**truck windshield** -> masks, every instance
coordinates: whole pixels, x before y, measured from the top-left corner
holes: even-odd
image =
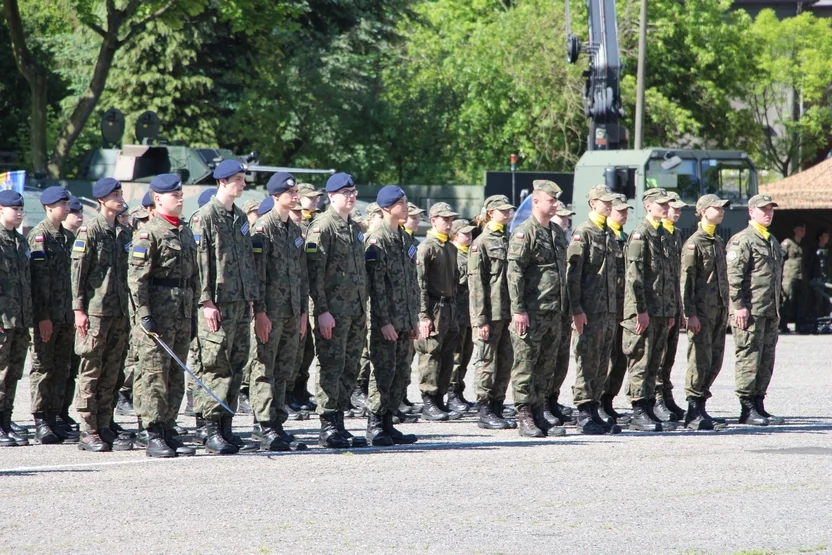
[[[746,201],[757,192],[755,171],[748,160],[742,159],[683,159],[682,163],[676,167],[669,170],[662,169],[662,160],[650,160],[647,165],[646,178],[646,188],[661,187],[677,193],[687,204],[694,204],[701,195],[712,193],[733,202]]]
[[[690,204],[695,204],[700,195],[700,182],[697,169],[697,161],[693,159],[683,159],[681,164],[669,170],[662,168],[662,160],[650,160],[647,165],[645,184],[647,189],[659,187],[678,193],[681,199]]]

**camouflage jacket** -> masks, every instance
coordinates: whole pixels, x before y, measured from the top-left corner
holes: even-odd
[[[503,231],[496,231],[487,226],[474,241],[469,252],[468,267],[470,299],[469,312],[472,326],[477,327],[494,321],[511,319],[511,302],[509,296],[507,274],[507,262],[508,240]]]
[[[671,279],[676,285],[676,297],[677,317],[680,313],[682,305],[680,281],[681,281],[681,256],[682,244],[681,235],[678,229],[674,229],[674,233],[670,233],[665,229],[662,238],[662,242],[666,250],[666,254],[671,261],[670,267],[671,275]]]
[[[270,317],[281,317],[298,316],[307,312],[309,291],[304,240],[301,228],[289,218],[285,223],[281,220],[276,208],[259,218],[255,223],[252,238],[255,266],[259,284],[258,298],[254,303],[254,312],[264,312]]]
[[[199,303],[209,302],[218,303],[258,300],[259,290],[254,263],[253,250],[248,219],[239,207],[234,204],[229,212],[214,195],[191,219],[191,227],[197,246],[197,263],[200,279]]]
[[[569,302],[569,294],[566,276],[567,268],[567,253],[569,245],[569,241],[565,231],[560,226],[553,222],[552,225],[555,235],[555,245],[558,262],[558,268],[560,272],[561,284],[560,307],[564,312],[568,312]],[[570,315],[570,323],[571,321],[571,312]]]
[[[79,228],[77,237],[72,248],[72,306],[74,310],[81,310],[90,315],[106,317],[128,316],[127,268],[128,264],[128,254],[131,244],[131,231],[117,222],[111,229],[103,215],[99,214],[87,224]]]
[[[616,256],[618,249],[611,230],[605,226],[601,229],[591,221],[585,221],[574,230],[567,252],[568,262],[566,277],[569,292],[570,308],[573,315],[581,314],[616,313],[616,279],[617,275]]]
[[[612,232],[617,247],[615,255],[616,263],[616,298],[617,318],[619,321],[623,319],[623,314],[625,295],[626,259],[626,246],[629,236],[625,231],[621,230],[619,238],[613,230]]]
[[[716,317],[719,310],[728,308],[728,288],[726,259],[724,242],[718,235],[712,236],[702,231],[701,226],[683,245],[681,287],[683,312],[686,317],[694,316],[707,318],[713,321]]]
[[[730,303],[730,314],[734,314],[738,309],[747,308],[752,315],[772,318],[779,317],[782,293],[781,289],[783,258],[779,244],[772,234],[767,241],[752,225],[730,238],[727,248],[727,267]]]
[[[420,296],[419,319],[432,321],[434,305],[442,300],[454,303],[459,283],[457,260],[457,249],[449,240],[443,243],[429,232],[426,239],[421,243],[417,250],[417,278]]]
[[[181,222],[178,228],[157,214],[135,233],[129,259],[128,284],[137,321],[146,316],[153,316],[159,318],[175,318],[190,319],[194,313],[199,299],[199,275],[197,267],[197,246],[191,230]]]
[[[457,261],[459,281],[456,296],[457,314],[457,323],[461,329],[470,327],[471,323],[469,312],[469,297],[468,270],[467,272],[470,248],[469,246],[469,252],[465,252],[457,247]]]
[[[0,229],[0,323],[3,329],[28,328],[34,326],[33,317],[32,297],[30,267],[30,252],[26,239],[15,230]]]
[[[343,219],[331,206],[327,211],[317,217],[307,235],[306,250],[309,281],[309,292],[314,305],[314,315],[318,316],[327,312],[336,315],[355,316],[365,314],[367,302],[367,280],[364,249],[364,236],[359,224],[351,218]]]
[[[512,313],[517,314],[540,311],[558,311],[562,309],[561,303],[565,269],[560,267],[562,263],[559,259],[556,244],[556,225],[550,222],[548,229],[542,226],[533,215],[515,229],[509,242],[507,274]]]
[[[390,324],[398,332],[408,332],[418,328],[418,304],[416,276],[414,269],[416,264],[417,248],[411,243],[410,236],[400,228],[393,229],[384,221],[379,227],[370,233],[365,244],[365,261],[369,285],[370,313],[371,330],[378,330]]]
[[[798,280],[803,278],[803,266],[804,262],[803,253],[803,248],[792,238],[787,238],[781,244],[781,248],[783,255],[784,262],[783,273],[783,279],[785,283],[793,280]]]
[[[627,248],[625,287],[625,298],[623,316],[625,320],[633,318],[639,313],[647,313],[651,316],[671,318],[677,316],[678,283],[673,280],[672,260],[667,255],[661,238],[665,231],[660,224],[657,230],[645,219],[635,229],[628,241]]]
[[[75,238],[74,234],[60,225],[57,229],[48,219],[44,219],[33,228],[27,236],[28,245],[31,252],[30,260],[33,313],[35,322],[50,320],[55,323],[73,324],[74,320],[72,305],[71,259],[70,254]]]

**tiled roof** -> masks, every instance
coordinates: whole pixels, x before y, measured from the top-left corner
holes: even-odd
[[[776,182],[759,186],[760,193],[770,194],[780,208],[793,209],[827,209],[832,208],[832,159],[828,159],[806,170],[788,177]]]

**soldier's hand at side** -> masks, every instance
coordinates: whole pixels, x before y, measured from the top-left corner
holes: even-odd
[[[87,316],[84,311],[80,310],[74,310],[75,322],[75,327],[82,339],[86,338],[87,332],[89,328],[89,321]]]
[[[675,324],[675,318],[669,318],[668,321],[667,329],[670,330]]]
[[[524,335],[527,331],[529,326],[529,318],[528,313],[522,313],[518,314],[514,314],[513,319],[516,332],[520,335]]]
[[[152,334],[158,334],[158,328],[154,319],[150,316],[143,316],[140,321],[141,326],[147,333]]]
[[[272,329],[272,323],[265,312],[258,312],[255,316],[255,332],[260,343],[264,344],[267,342]]]
[[[649,316],[647,312],[637,314],[636,329],[636,333],[640,335],[648,328],[649,324]]]
[[[387,324],[380,329],[385,340],[390,341],[395,341],[398,339],[398,335],[394,328],[391,324]]]
[[[433,328],[432,322],[429,320],[420,320],[419,325],[419,335],[422,340],[428,338]]]
[[[303,313],[300,318],[299,329],[300,327],[300,337],[302,340],[305,339],[308,329],[308,313]]]
[[[585,313],[578,314],[573,314],[573,321],[575,329],[579,335],[581,335],[585,326],[587,323],[587,317]]]
[[[687,324],[687,322],[686,318],[684,314],[681,314],[677,322],[680,329],[685,328],[686,328]]]
[[[211,301],[203,303],[203,314],[207,322],[211,332],[217,332],[221,321],[221,317],[220,312]]]
[[[409,334],[409,338],[410,340],[414,340],[418,339],[418,330],[413,329],[415,330],[410,330]]]
[[[53,328],[51,320],[43,320],[38,323],[39,329],[39,333],[41,338],[44,343],[48,343],[50,340],[53,332]]]
[[[696,315],[693,315],[688,318],[687,323],[687,329],[694,334],[698,333],[701,329],[701,323]]]
[[[318,322],[320,331],[323,338],[328,340],[332,338],[332,331],[336,324],[334,319],[330,312],[322,313],[318,318]]]
[[[735,313],[735,320],[737,327],[744,330],[747,329],[749,316],[749,312],[747,308],[738,309]]]
[[[490,324],[484,324],[478,327],[478,337],[483,340],[486,341],[490,338]]]

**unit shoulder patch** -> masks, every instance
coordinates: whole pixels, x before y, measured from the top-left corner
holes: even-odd
[[[133,258],[144,259],[146,259],[147,255],[147,249],[148,248],[135,246],[132,250],[132,254]]]
[[[77,252],[84,253],[86,250],[86,241],[84,240],[76,240],[73,246],[73,252]]]
[[[738,257],[738,255],[736,251],[729,251],[726,256],[727,260],[732,261],[737,259]]]

